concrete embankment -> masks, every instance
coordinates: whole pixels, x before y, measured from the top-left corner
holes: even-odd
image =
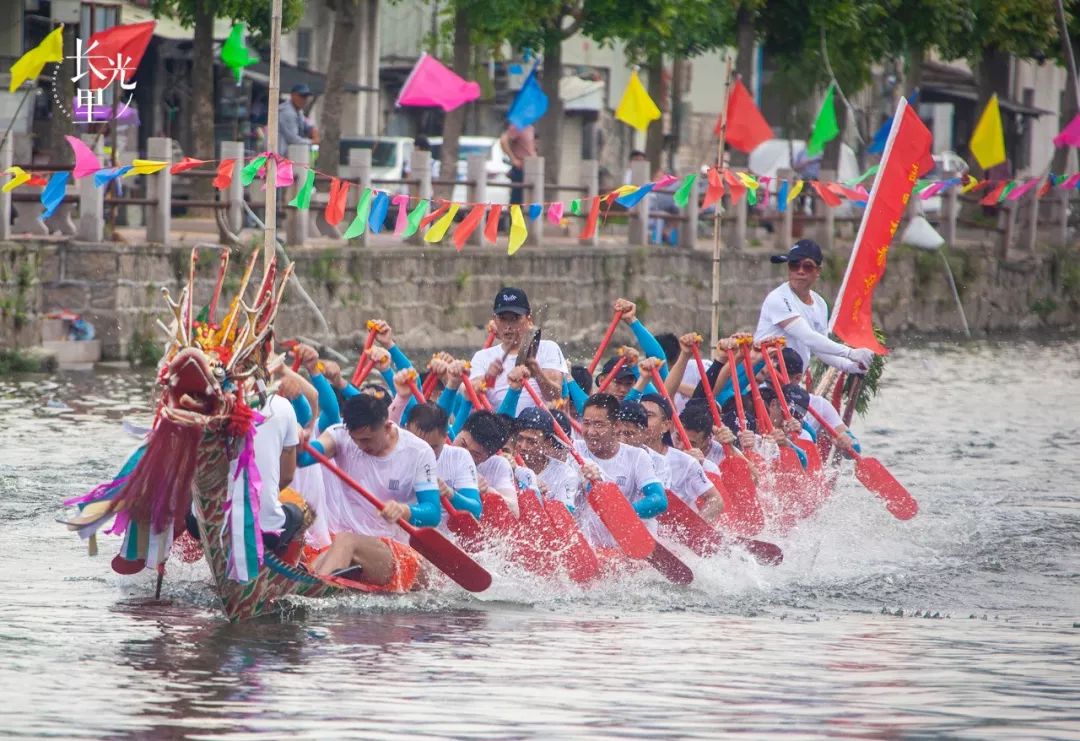
[[[448,247],[302,248],[292,252],[300,281],[330,323],[328,337],[311,310],[292,292],[278,320],[279,337],[303,336],[324,338],[343,350],[363,332],[366,319],[383,316],[397,329],[401,344],[418,358],[432,349],[476,347],[482,340],[494,293],[502,284],[520,285],[528,291],[546,336],[568,343],[594,343],[609,318],[611,300],[621,295],[639,303],[641,316],[655,331],[696,329],[708,333],[711,295],[711,254],[664,247],[603,246],[526,248],[510,259],[501,250],[472,248],[460,254]],[[96,325],[106,359],[125,358],[160,343],[154,320],[169,316],[159,290],[166,286],[176,297],[187,275],[188,247],[177,246],[74,243],[42,240],[0,243],[0,347],[27,347],[40,343],[42,316],[62,308],[79,313]],[[1080,318],[1080,257],[1075,248],[1039,251],[1002,262],[991,247],[969,246],[946,252],[972,331],[977,334],[1070,327]],[[961,323],[940,255],[898,245],[890,253],[887,273],[875,296],[875,317],[894,343],[903,335],[960,332]],[[768,263],[769,250],[725,251],[721,264],[722,332],[752,329],[765,293],[787,277],[785,268]],[[851,248],[843,246],[828,257],[818,289],[829,301],[835,296]],[[216,275],[217,257],[207,250],[199,264],[196,303],[208,302]],[[225,288],[226,299],[237,289],[246,253],[237,250]]]

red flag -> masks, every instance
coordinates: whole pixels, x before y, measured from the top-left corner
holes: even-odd
[[[452,239],[456,249],[460,252],[464,247],[466,241],[479,225],[486,210],[486,205],[482,204],[476,204],[469,212],[455,230]]]
[[[981,205],[985,205],[989,206],[994,205],[998,202],[1005,188],[1008,184],[1008,181],[1003,181],[998,184],[989,194],[980,201]]]
[[[217,172],[212,184],[216,189],[223,190],[229,186],[232,180],[234,168],[236,163],[236,158],[223,160],[218,164]]]
[[[343,220],[344,216],[350,182],[336,178],[332,178],[329,193],[328,201],[324,211],[324,218],[330,225],[335,226]]]
[[[725,142],[735,149],[748,153],[765,141],[774,137],[773,131],[761,113],[749,92],[740,80],[736,80],[728,99],[726,115],[727,123],[725,135]],[[723,125],[724,116],[720,116],[713,131],[718,137]]]
[[[591,199],[591,204],[585,225],[582,231],[579,235],[579,239],[583,240],[592,238],[595,234],[601,205],[601,198],[597,196]]]
[[[919,175],[920,167],[932,144],[932,135],[905,99],[901,99],[895,116],[844,278],[832,313],[830,330],[850,345],[868,348],[880,354],[888,352],[875,337],[872,320],[872,299],[874,290],[885,270],[888,251]]]
[[[742,181],[742,180],[729,170],[724,170],[724,179],[728,186],[728,190],[732,204],[737,204],[744,196],[747,190],[747,186]]]
[[[423,217],[420,223],[419,229],[424,229],[429,225],[433,223],[446,213],[450,206],[450,202],[443,201],[441,206],[437,209],[429,213]]]
[[[195,168],[207,162],[208,161],[185,156],[181,161],[173,165],[170,169],[170,174],[178,174]]]
[[[719,172],[715,167],[708,170],[708,186],[700,208],[703,210],[719,200],[724,195],[724,186]]]
[[[818,181],[811,181],[811,185],[827,206],[831,208],[835,208],[841,204],[841,199],[827,187],[825,183]]]
[[[123,82],[130,81],[140,63],[155,29],[156,21],[152,20],[140,23],[117,26],[100,31],[91,36],[82,50],[87,59],[86,65],[92,68],[87,75],[90,89],[104,89],[114,82]]]
[[[502,209],[501,205],[496,204],[491,206],[483,235],[485,240],[493,244],[497,242],[499,222]]]

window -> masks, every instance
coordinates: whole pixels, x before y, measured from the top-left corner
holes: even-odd
[[[306,69],[311,69],[312,65],[312,52],[311,48],[312,44],[312,30],[308,28],[301,28],[297,30],[297,66]]]

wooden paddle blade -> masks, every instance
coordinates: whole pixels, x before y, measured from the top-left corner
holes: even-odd
[[[648,558],[653,552],[656,542],[645,526],[641,519],[616,484],[609,482],[596,482],[591,487],[587,497],[590,505],[626,556],[636,559]]]
[[[117,554],[111,562],[111,566],[114,572],[123,575],[133,575],[142,571],[146,566],[145,559],[141,558],[133,560],[128,560]]]
[[[416,528],[410,535],[409,541],[410,546],[436,567],[469,592],[483,592],[491,585],[492,575],[438,531],[432,528]]]
[[[909,520],[918,513],[918,504],[906,489],[877,459],[872,457],[862,456],[856,463],[856,478],[869,490],[886,501],[887,510],[900,520]]]
[[[598,558],[580,531],[573,517],[564,504],[553,500],[546,500],[544,506],[553,528],[562,544],[561,561],[571,579],[577,583],[587,583],[597,578],[600,573],[600,564]]]
[[[706,522],[699,514],[673,492],[667,491],[668,504],[667,509],[656,519],[665,532],[699,556],[706,557],[715,553],[724,547],[723,539],[720,533]]]
[[[669,581],[679,585],[689,585],[695,578],[690,568],[662,544],[654,540],[654,548],[647,561]]]
[[[767,565],[780,565],[783,561],[783,552],[781,548],[775,544],[765,541],[741,538],[736,540],[737,544],[748,552],[758,561]]]
[[[726,486],[724,490],[717,488],[722,494],[726,489],[728,496],[725,500],[725,509],[719,521],[727,528],[740,535],[748,537],[755,535],[763,529],[765,521],[763,513],[757,499],[756,487],[748,460],[736,455],[728,455],[720,462],[721,478],[706,471],[707,476],[715,485],[719,482]]]

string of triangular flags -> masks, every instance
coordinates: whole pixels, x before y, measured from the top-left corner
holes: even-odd
[[[604,194],[570,200],[509,205],[451,201],[392,193],[375,187],[364,187],[343,238],[353,239],[367,232],[380,233],[384,228],[391,204],[398,208],[392,234],[405,239],[421,231],[427,243],[441,243],[448,233],[456,249],[462,250],[470,236],[480,228],[487,242],[497,243],[503,210],[509,213],[508,254],[514,254],[526,240],[529,224],[542,216],[554,225],[562,225],[570,215],[586,219],[578,237],[589,240],[615,204],[629,211],[652,192],[672,192],[675,205],[684,209],[704,184],[699,207],[703,210],[718,204],[726,194],[733,205],[745,198],[748,204],[768,207],[773,197],[777,211],[784,212],[799,195],[819,198],[832,209],[847,201],[864,208],[869,197],[865,184],[878,170],[875,165],[857,177],[843,182],[773,178],[725,168],[680,176],[668,175],[642,185],[624,184]],[[6,193],[25,185],[41,187],[42,219],[50,218],[62,201],[69,181],[92,176],[96,187],[103,188],[121,178],[154,174],[168,167],[172,175],[203,167],[215,167],[214,188],[226,190],[237,176],[245,188],[264,175],[269,159],[276,161],[276,187],[289,187],[297,183],[297,169],[302,169],[302,178],[289,205],[300,210],[310,210],[318,178],[329,181],[324,217],[334,227],[345,220],[349,193],[354,183],[269,152],[246,159],[203,160],[187,157],[176,163],[136,158],[130,164],[105,168],[88,145],[74,136],[67,137],[75,157],[74,167],[44,176],[13,166],[4,171],[12,177],[0,189]],[[1018,200],[1034,189],[1036,198],[1043,198],[1051,189],[1076,190],[1080,184],[1080,173],[1010,180],[979,180],[969,175],[939,180],[918,180],[914,192],[924,200],[957,188],[961,194],[989,190],[980,202],[985,205]],[[462,210],[467,215],[455,225],[455,219]]]

